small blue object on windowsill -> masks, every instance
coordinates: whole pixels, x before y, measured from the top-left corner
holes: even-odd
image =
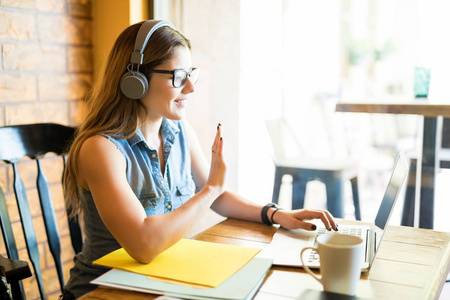
[[[414,70],[414,90],[415,98],[419,100],[427,100],[428,96],[430,80],[430,70],[429,68],[421,67],[416,67]]]

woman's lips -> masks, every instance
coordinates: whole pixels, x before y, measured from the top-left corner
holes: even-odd
[[[176,105],[183,108],[186,106],[186,100],[188,99],[177,99],[179,100],[175,100]]]

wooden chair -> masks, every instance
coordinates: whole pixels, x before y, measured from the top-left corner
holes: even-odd
[[[46,299],[41,271],[38,246],[29,205],[24,184],[19,173],[18,162],[26,156],[37,162],[37,186],[42,214],[46,232],[48,244],[55,263],[61,290],[65,284],[61,259],[61,246],[54,208],[47,179],[42,169],[40,160],[47,153],[52,152],[62,157],[65,166],[65,155],[75,133],[75,128],[50,123],[10,126],[0,128],[0,160],[12,165],[14,191],[29,258],[33,267],[41,298]],[[18,260],[18,253],[4,194],[0,188],[0,219],[3,236],[8,258]],[[82,237],[77,218],[68,220],[72,243],[75,253],[81,252]],[[11,287],[13,294],[18,295],[14,299],[24,298],[23,288],[20,281],[17,285],[13,280]]]
[[[272,202],[277,204],[283,175],[292,175],[293,180],[292,185],[292,209],[304,208],[306,186],[309,181],[317,180],[324,183],[326,190],[327,204],[327,208],[335,217],[344,218],[344,200],[343,193],[345,181],[350,180],[352,188],[353,201],[355,210],[355,218],[361,221],[357,176],[357,166],[353,160],[329,159],[323,159],[304,157],[301,156],[301,145],[297,139],[293,131],[285,119],[280,118],[266,121],[266,125],[274,150],[275,175]],[[292,149],[296,153],[296,157],[290,157],[285,152]],[[290,145],[286,145],[285,141],[289,141]]]
[[[28,264],[26,261],[11,259],[6,258],[0,255],[0,275],[6,277],[7,282],[5,286],[1,286],[0,300],[19,299],[23,299],[23,294],[12,293],[7,283],[10,283],[13,291],[20,291],[19,283],[21,280],[32,276],[32,274]]]

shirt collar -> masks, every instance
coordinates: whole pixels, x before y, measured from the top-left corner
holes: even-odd
[[[164,118],[163,117],[160,130],[162,135],[163,140],[164,140],[168,137],[174,136],[173,137],[178,134],[180,130],[178,126],[171,120]],[[128,141],[131,147],[132,147],[141,142],[145,142],[145,140],[139,127],[138,127],[136,132],[133,136],[128,139]]]

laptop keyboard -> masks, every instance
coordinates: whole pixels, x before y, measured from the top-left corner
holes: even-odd
[[[342,229],[340,226],[339,231],[329,231],[324,228],[319,228],[317,234],[316,240],[314,242],[314,246],[317,246],[317,237],[324,234],[332,234],[334,233],[351,235],[355,236],[362,237],[362,232],[363,232],[362,228],[347,226],[342,226]],[[308,263],[315,262],[319,263],[320,261],[319,256],[316,251],[312,250],[311,251],[308,259]]]

